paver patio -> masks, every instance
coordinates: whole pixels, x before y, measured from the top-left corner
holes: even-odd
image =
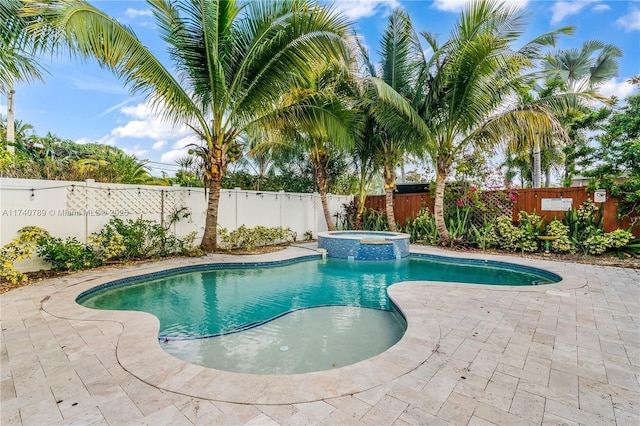
[[[390,295],[407,316],[409,327],[403,339],[387,352],[355,365],[330,371],[289,376],[254,376],[216,371],[188,364],[167,355],[157,341],[157,320],[149,314],[87,310],[74,303],[75,296],[90,287],[122,277],[193,264],[216,262],[251,262],[283,259],[310,254],[308,245],[266,255],[238,256],[215,255],[196,259],[178,259],[85,272],[48,280],[1,294],[1,425],[120,424],[178,425],[183,424],[318,424],[367,425],[440,424],[498,425],[531,424],[640,425],[640,270],[554,262],[513,257],[455,253],[459,257],[479,257],[539,267],[560,274],[564,280],[559,284],[525,287],[503,287],[421,282],[404,283],[390,287]],[[434,248],[412,246],[412,251],[452,256]]]

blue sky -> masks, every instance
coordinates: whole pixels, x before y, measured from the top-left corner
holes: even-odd
[[[149,159],[156,175],[163,169],[171,174],[177,167],[173,166],[175,158],[187,154],[183,146],[194,141],[187,128],[173,128],[157,119],[140,98],[130,96],[122,83],[108,71],[100,69],[94,62],[81,62],[65,57],[59,58],[47,58],[43,61],[48,71],[43,83],[17,84],[15,99],[15,118],[34,125],[36,134],[43,135],[50,132],[64,139],[70,139],[80,143],[98,142],[116,146],[142,159]],[[575,36],[562,38],[559,48],[579,48],[585,40],[596,39],[619,46],[625,54],[620,61],[620,76],[602,86],[601,94],[616,95],[622,99],[635,91],[625,80],[640,73],[640,1],[559,1],[519,0],[510,2],[524,8],[529,15],[528,38],[564,26],[576,26]],[[443,39],[449,34],[466,0],[407,1],[399,0],[340,0],[335,3],[353,22],[374,55],[378,48],[379,36],[386,27],[389,14],[396,6],[404,7],[409,13],[417,30],[440,34]],[[139,0],[92,1],[97,6],[131,27],[153,52],[165,59],[164,47],[155,29],[154,23],[146,2]],[[6,98],[0,99],[0,113],[6,117]]]

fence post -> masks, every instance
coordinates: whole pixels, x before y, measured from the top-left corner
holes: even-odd
[[[90,189],[89,189],[91,185],[95,184],[95,179],[85,179],[85,196],[84,227],[84,235],[85,239],[84,242],[87,243],[88,241],[89,220],[89,216],[88,212],[91,210],[90,199]]]
[[[162,228],[164,229],[164,207],[165,203],[164,196],[164,190],[163,188],[160,192],[161,198],[160,217],[160,223]]]
[[[284,222],[284,206],[285,192],[284,190],[280,190],[276,196],[280,201],[279,206],[280,211],[279,222],[280,227],[283,228],[285,227]]]
[[[234,200],[235,205],[234,210],[234,230],[238,230],[238,217],[239,213],[238,208],[238,201],[239,191],[242,189],[239,187],[234,187],[235,201]]]

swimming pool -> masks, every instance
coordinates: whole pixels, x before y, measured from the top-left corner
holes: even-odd
[[[288,374],[328,369],[345,365],[374,356],[396,343],[404,332],[403,320],[387,297],[386,287],[396,282],[414,280],[448,281],[505,285],[527,285],[558,282],[559,276],[541,270],[495,262],[455,260],[427,255],[392,261],[356,262],[339,259],[320,260],[316,257],[287,265],[251,265],[242,269],[235,265],[212,265],[176,271],[167,271],[160,276],[140,277],[114,282],[82,293],[76,300],[84,306],[97,309],[136,310],[152,313],[160,320],[159,340],[166,351],[183,360],[219,369],[267,374]],[[357,343],[356,337],[371,342],[381,335],[380,341],[370,345]],[[312,348],[314,343],[320,344],[319,350],[299,351],[305,348]],[[351,356],[346,360],[337,352],[348,352]],[[264,365],[273,363],[275,367],[265,370]],[[318,362],[308,359],[318,353]],[[300,355],[304,362],[294,361]]]

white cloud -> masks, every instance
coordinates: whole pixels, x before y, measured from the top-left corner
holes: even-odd
[[[467,4],[471,3],[471,0],[436,0],[432,3],[434,8],[442,11],[453,12],[458,12],[462,10]],[[505,4],[508,6],[515,6],[519,9],[525,8],[529,1],[530,0],[505,0]]]
[[[199,140],[196,136],[187,136],[175,142],[172,147],[174,149],[180,149],[184,148],[189,145],[194,144],[198,144]]]
[[[198,144],[199,140],[196,136],[188,136],[183,138],[182,138],[173,143],[172,149],[162,154],[160,162],[167,164],[175,164],[175,160],[181,157],[188,156],[188,150],[187,146],[193,144]]]
[[[0,104],[0,115],[6,116],[7,114],[8,105],[4,104]]]
[[[335,6],[337,10],[345,14],[349,19],[354,20],[379,14],[387,14],[400,5],[399,0],[343,0],[335,2]]]
[[[157,140],[162,140],[182,137],[191,132],[186,126],[174,127],[172,124],[165,121],[146,103],[143,103],[131,106],[125,106],[120,109],[120,112],[134,119],[129,121],[124,125],[116,128],[111,131],[111,135],[117,137],[144,138],[149,138]]]
[[[109,135],[108,135],[106,136],[105,136],[96,141],[97,143],[110,146],[116,146],[116,138],[113,137]]]
[[[463,9],[466,5],[470,3],[470,0],[435,0],[433,4],[434,8],[439,10],[453,12],[458,12]]]
[[[145,155],[148,151],[140,146],[141,145],[136,145],[132,147],[123,147],[121,148],[125,153],[129,155],[133,155],[137,158],[139,159],[144,158]]]
[[[636,86],[631,84],[626,81],[622,81],[618,82],[616,78],[604,82],[599,88],[598,92],[605,97],[616,96],[618,99],[623,100],[631,94],[636,88]]]
[[[181,149],[177,149],[175,150],[171,150],[166,152],[161,156],[160,161],[161,163],[170,164],[175,164],[175,161],[179,158],[184,156],[188,154],[187,150]]]
[[[75,143],[82,145],[85,145],[94,142],[95,141],[86,137],[82,137],[80,138],[75,140]]]
[[[166,146],[167,144],[167,142],[163,140],[161,141],[159,141],[153,144],[152,148],[155,150],[160,150]]]
[[[635,31],[640,30],[640,9],[636,9],[635,7],[631,6],[628,14],[623,16],[619,18],[616,22],[618,24],[624,28],[626,32]]]
[[[611,10],[611,7],[605,4],[599,4],[595,6],[594,6],[592,10],[595,12],[602,12],[606,11]]]
[[[556,24],[560,22],[565,18],[572,15],[576,14],[586,7],[591,3],[599,0],[575,0],[571,1],[559,1],[553,4],[551,8],[552,13],[551,24]]]
[[[140,16],[149,16],[149,17],[153,16],[153,14],[151,10],[145,9],[147,10],[142,10],[130,8],[129,8],[125,11],[125,15],[127,18],[134,19]]]

